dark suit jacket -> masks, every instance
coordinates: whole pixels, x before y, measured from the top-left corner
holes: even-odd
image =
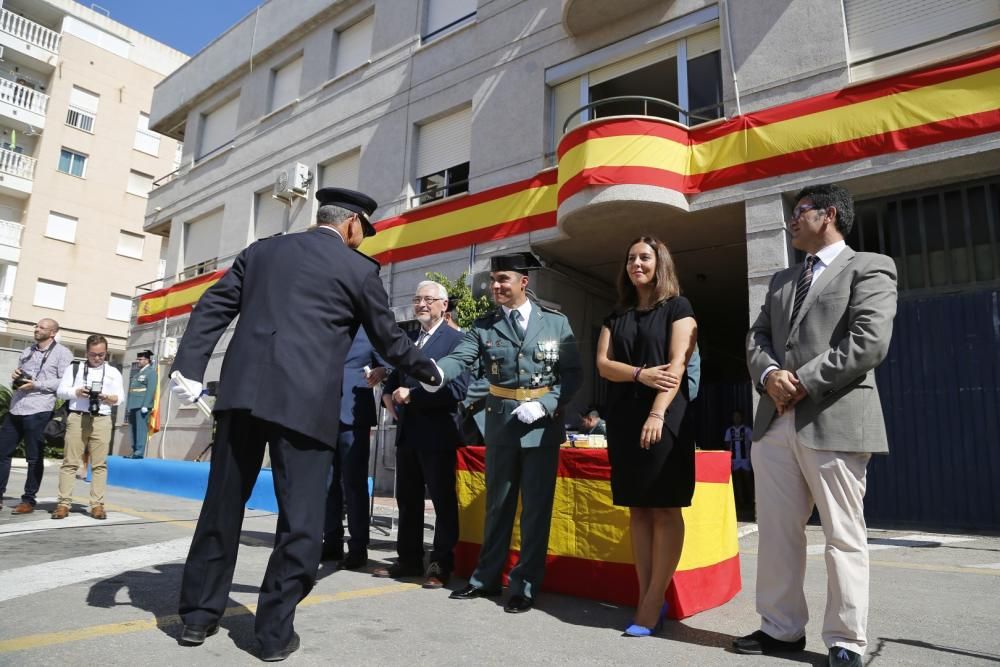
[[[359,328],[345,359],[343,376],[340,421],[343,424],[361,429],[374,427],[377,422],[377,413],[373,390],[368,387],[364,372],[365,365],[370,368],[385,367],[385,363],[374,350],[364,328]]]
[[[410,389],[410,403],[404,406],[396,406],[398,417],[396,446],[431,448],[455,447],[461,444],[460,425],[458,419],[458,405],[464,399],[469,383],[469,373],[464,373],[452,380],[443,388],[436,392],[426,392],[410,374],[396,372],[390,377],[384,389],[386,396],[402,385]],[[427,356],[439,360],[449,354],[462,339],[463,334],[442,323],[420,350]],[[414,340],[420,335],[419,331],[411,333]]]
[[[236,315],[240,316],[223,361],[215,410],[241,409],[332,446],[336,444],[345,358],[359,326],[363,325],[375,347],[390,363],[433,385],[439,381],[436,370],[396,324],[375,261],[347,246],[334,230],[321,227],[308,232],[290,234],[257,241],[240,253],[224,276],[203,294],[192,314],[172,369],[194,380],[203,380],[206,367],[219,338]]]

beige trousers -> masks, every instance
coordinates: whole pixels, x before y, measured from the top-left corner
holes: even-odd
[[[67,422],[64,451],[64,457],[60,470],[58,490],[59,499],[57,504],[69,507],[72,503],[72,497],[77,471],[83,464],[83,456],[85,451],[89,450],[92,475],[90,494],[90,507],[103,504],[107,478],[107,468],[106,461],[109,451],[112,426],[111,416],[92,416],[88,414],[70,413]]]
[[[806,546],[805,527],[815,504],[819,514],[826,541],[827,597],[823,628],[823,639],[827,647],[840,646],[861,654],[865,653],[869,590],[869,568],[867,534],[863,511],[868,453],[818,451],[803,446],[798,440],[794,425],[794,410],[775,419],[762,439],[754,443],[751,454],[756,484],[756,503],[759,531],[759,547],[757,563],[757,611],[762,616],[761,630],[782,641],[793,641],[805,636],[808,612],[803,588],[806,564]]]

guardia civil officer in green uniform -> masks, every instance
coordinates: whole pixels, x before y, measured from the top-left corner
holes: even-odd
[[[479,362],[489,383],[485,412],[486,474],[486,516],[480,560],[466,587],[449,595],[453,600],[500,595],[502,570],[506,563],[520,491],[522,505],[520,558],[509,576],[509,597],[503,609],[513,614],[529,610],[534,604],[544,573],[560,445],[566,440],[562,410],[580,385],[581,370],[576,340],[566,317],[527,298],[528,272],[541,266],[532,253],[519,253],[491,258],[491,289],[498,309],[478,319],[452,353],[437,362],[444,378],[452,379]]]
[[[149,414],[153,407],[158,377],[156,368],[152,363],[153,354],[151,350],[145,350],[137,353],[138,370],[132,373],[130,380],[126,407],[132,440],[132,458],[139,459],[144,457],[148,434],[148,422]]]

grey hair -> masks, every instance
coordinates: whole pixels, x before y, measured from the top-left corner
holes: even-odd
[[[316,219],[317,224],[322,225],[339,225],[355,214],[354,212],[334,205],[323,205],[318,208]]]
[[[447,300],[449,297],[446,288],[438,282],[429,280],[424,280],[417,284],[416,292],[417,292],[426,287],[431,287],[435,289],[439,298]]]

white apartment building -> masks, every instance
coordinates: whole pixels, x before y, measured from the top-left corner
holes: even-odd
[[[71,0],[5,0],[0,7],[0,313],[0,347],[9,350],[0,357],[0,372],[8,373],[21,349],[31,341],[34,323],[46,316],[57,320],[62,327],[60,340],[81,356],[87,334],[105,334],[115,363],[123,362],[135,286],[161,276],[161,238],[142,229],[148,194],[156,176],[170,171],[177,160],[179,142],[148,129],[153,86],[188,59],[185,55]]]
[[[406,308],[415,286],[431,269],[454,276],[471,269],[476,289],[493,253],[531,249],[547,264],[532,283],[539,296],[568,314],[585,360],[593,358],[597,332],[615,302],[614,283],[629,240],[654,233],[672,247],[685,294],[696,309],[703,362],[701,406],[694,412],[700,445],[718,448],[732,408],[751,413],[752,391],[745,367],[744,337],[773,272],[797,262],[783,225],[795,192],[806,185],[836,180],[857,196],[858,219],[848,243],[894,257],[900,272],[900,309],[892,351],[878,374],[896,456],[873,461],[868,508],[875,520],[1000,527],[993,481],[1000,472],[1000,459],[986,447],[1000,430],[1000,341],[995,330],[1000,272],[1000,7],[996,0],[789,0],[780,2],[713,0],[269,0],[155,87],[149,127],[184,144],[181,164],[150,193],[144,231],[167,238],[165,288],[145,301],[128,348],[152,347],[167,356],[183,331],[190,304],[239,251],[259,237],[304,230],[314,218],[316,188],[333,185],[362,189],[378,201],[379,234],[361,247],[383,263],[383,279],[401,321],[412,317]],[[170,437],[154,439],[150,449],[167,458],[192,458],[208,445],[211,425],[194,410],[170,408],[165,415]],[[591,364],[575,408],[601,403],[605,391]],[[216,379],[225,336],[205,380]],[[941,492],[911,482],[933,478]],[[954,456],[940,460],[946,442]]]

